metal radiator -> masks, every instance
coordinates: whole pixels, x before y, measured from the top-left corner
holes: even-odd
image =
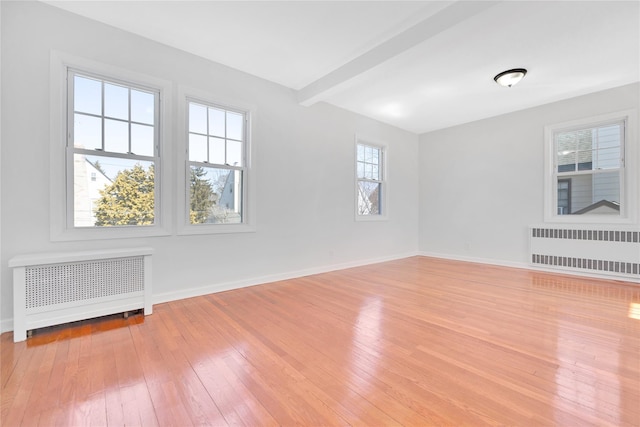
[[[570,271],[577,271],[593,273],[600,275],[612,276],[626,280],[640,281],[640,231],[628,229],[599,229],[587,227],[578,229],[574,228],[550,227],[530,227],[530,262],[535,265]]]
[[[135,248],[135,249],[83,252],[60,254],[41,254],[15,257],[9,262],[9,266],[14,268],[14,342],[25,340],[28,330],[143,308],[145,314],[152,314],[151,291],[151,258],[152,250],[148,248]]]

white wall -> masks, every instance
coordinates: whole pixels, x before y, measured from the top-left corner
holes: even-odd
[[[306,272],[414,254],[418,248],[418,136],[325,104],[306,108],[298,105],[293,91],[189,54],[36,2],[2,2],[2,152],[1,156],[2,210],[1,272],[3,331],[11,327],[12,307],[11,273],[7,261],[18,254],[106,248],[149,246],[154,248],[154,294],[157,301]],[[49,236],[49,160],[50,156],[49,65],[51,49],[170,81],[176,94],[179,84],[218,94],[224,99],[257,106],[253,143],[257,145],[256,172],[258,184],[256,233],[186,236],[172,236],[81,242],[51,242]],[[354,134],[389,144],[388,221],[358,222],[354,221]],[[172,165],[172,195],[176,200],[176,165]],[[174,125],[174,143],[179,140],[179,129]]]
[[[640,84],[633,84],[454,127],[421,135],[419,144],[420,172],[420,218],[419,223],[420,251],[426,254],[506,264],[521,265],[527,262],[528,244],[527,226],[543,222],[544,126],[639,107]],[[638,140],[627,143],[638,144]]]

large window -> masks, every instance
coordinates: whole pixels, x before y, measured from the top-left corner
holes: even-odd
[[[621,113],[565,124],[546,127],[547,139],[547,158],[548,178],[546,188],[547,195],[546,220],[588,222],[614,222],[628,218],[629,208],[634,202],[634,185],[629,178],[635,176],[629,169],[630,162],[626,161],[634,156],[628,156],[629,114]]]
[[[187,223],[191,225],[204,224],[241,224],[246,222],[244,213],[245,195],[244,191],[247,172],[247,128],[248,121],[247,112],[193,100],[188,100],[188,156],[187,160],[188,186],[187,208],[188,212]]]
[[[67,83],[68,126],[67,157],[67,228],[153,226],[158,222],[158,181],[156,173],[159,167],[159,91],[89,73],[68,69]]]
[[[356,142],[356,207],[357,217],[382,217],[385,207],[383,202],[384,190],[384,151],[383,147],[360,141]]]

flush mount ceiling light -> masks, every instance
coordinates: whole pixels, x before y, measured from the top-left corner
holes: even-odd
[[[528,70],[521,68],[516,68],[518,69],[513,69],[505,71],[500,73],[494,77],[495,82],[502,86],[506,87],[510,87],[514,85],[524,78]]]

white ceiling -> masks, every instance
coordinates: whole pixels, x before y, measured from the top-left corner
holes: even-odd
[[[426,132],[630,83],[640,81],[640,1],[406,1],[45,1],[50,4],[283,85],[296,91],[302,105],[323,101],[417,133]],[[503,88],[493,82],[493,76],[507,68],[526,68],[530,71],[521,83],[511,88]]]

